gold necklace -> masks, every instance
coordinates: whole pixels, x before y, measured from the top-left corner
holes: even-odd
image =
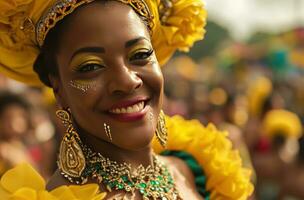
[[[145,168],[141,165],[135,169],[132,169],[130,164],[124,163],[118,163],[109,159],[94,151],[90,148],[82,143],[78,135],[78,134],[73,137],[73,133],[70,132],[71,136],[67,138],[73,138],[79,144],[85,158],[85,166],[80,175],[78,176],[71,176],[70,173],[62,169],[60,163],[58,166],[62,175],[72,183],[80,184],[84,184],[91,178],[95,179],[99,184],[103,184],[108,192],[114,191],[112,190],[124,191],[134,196],[137,190],[142,196],[144,200],[154,199],[155,200],[174,200],[181,199],[176,188],[173,178],[165,164],[159,160],[155,154],[152,154],[153,164]]]

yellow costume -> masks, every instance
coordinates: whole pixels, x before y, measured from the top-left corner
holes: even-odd
[[[232,150],[232,146],[225,133],[219,132],[212,124],[205,128],[197,121],[187,121],[177,116],[172,118],[166,117],[168,132],[168,138],[167,149],[163,149],[158,143],[153,142],[153,147],[156,153],[177,156],[185,161],[194,173],[198,192],[206,199],[246,200],[251,194],[254,188],[250,182],[250,170],[242,168],[241,160],[237,151]],[[73,12],[77,7],[95,0],[62,0],[58,1],[52,0],[16,0],[10,1],[0,0],[0,72],[10,77],[31,85],[41,85],[39,78],[32,68],[48,31],[59,21],[67,15]],[[164,64],[176,50],[188,51],[195,41],[202,39],[205,31],[204,26],[206,22],[206,13],[202,0],[116,0],[129,5],[141,16],[145,17],[152,39],[152,43],[159,63]],[[102,199],[106,194],[98,193],[98,184],[91,184],[79,186],[62,186],[48,193],[45,189],[45,182],[36,172],[27,165],[21,165],[5,173],[0,182],[0,199],[81,199]]]

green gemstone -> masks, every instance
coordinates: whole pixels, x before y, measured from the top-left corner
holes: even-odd
[[[130,186],[134,186],[134,183],[130,181],[129,181],[126,183]]]
[[[124,175],[125,176],[121,176],[121,179],[125,182],[129,181],[129,178],[128,177]]]
[[[150,181],[151,185],[156,185],[156,181],[154,180],[152,180]]]
[[[124,189],[124,185],[123,184],[119,184],[118,183],[117,188],[121,190]]]
[[[163,188],[163,189],[166,193],[170,190],[168,188]]]
[[[138,191],[142,194],[145,194],[145,190],[141,189]]]
[[[155,191],[155,187],[152,186],[151,189],[153,191]]]
[[[146,188],[147,184],[146,186],[146,183],[140,183],[139,186],[141,188]]]
[[[111,182],[107,185],[110,185],[108,186],[112,188],[116,185],[115,182]]]
[[[156,177],[159,179],[157,180],[163,180],[163,177],[161,176]]]

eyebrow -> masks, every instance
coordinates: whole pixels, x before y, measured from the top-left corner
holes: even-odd
[[[105,48],[101,47],[85,47],[81,48],[74,52],[71,58],[71,61],[77,54],[84,53],[105,53]],[[150,41],[147,38],[143,37],[140,37],[133,39],[126,42],[125,44],[125,48],[128,48],[139,42],[143,40],[145,40]]]
[[[77,54],[84,53],[105,53],[105,49],[102,47],[85,47],[81,48],[74,52],[71,58],[71,61]]]
[[[140,37],[133,39],[126,42],[125,44],[125,48],[128,48],[139,42],[143,40],[145,40],[149,41],[147,38],[143,37]]]

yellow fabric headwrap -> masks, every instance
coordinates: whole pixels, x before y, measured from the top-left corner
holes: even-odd
[[[36,41],[34,32],[28,32],[26,26],[32,23],[36,26],[42,15],[51,7],[55,4],[56,0],[0,0],[0,73],[14,79],[30,85],[41,86],[42,84],[37,75],[33,70],[33,64],[39,53],[39,47]],[[159,10],[164,0],[145,0],[145,1],[154,17],[154,26],[152,32],[152,43],[156,53],[158,60],[161,65],[165,64],[172,55],[177,49],[183,51],[188,51],[195,41],[203,39],[204,33],[204,27],[206,23],[206,13],[202,0],[176,0],[171,2],[172,6],[170,10],[170,14],[166,17],[165,21],[160,19]]]

